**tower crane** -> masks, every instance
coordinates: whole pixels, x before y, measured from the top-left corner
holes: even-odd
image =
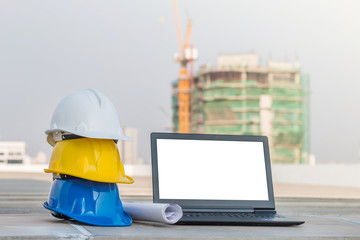
[[[181,25],[177,7],[176,0],[172,0],[172,6],[174,17],[177,39],[179,47],[179,53],[175,53],[175,61],[180,63],[180,70],[178,82],[178,133],[190,133],[190,102],[191,98],[190,89],[190,78],[187,67],[188,63],[192,62],[198,58],[198,54],[197,49],[193,48],[192,44],[190,43],[191,39],[192,21],[189,17],[187,24],[187,28],[185,37],[183,40]]]

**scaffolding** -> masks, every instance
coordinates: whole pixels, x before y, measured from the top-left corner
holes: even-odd
[[[277,163],[308,163],[310,154],[309,95],[309,76],[301,74],[296,64],[269,62],[267,69],[257,64],[256,55],[242,57],[241,55],[232,55],[231,57],[221,56],[221,60],[227,64],[218,63],[218,68],[201,67],[195,78],[194,85],[190,87],[191,97],[191,107],[190,132],[197,133],[250,135],[268,135],[272,162]],[[178,132],[177,111],[176,83],[174,81],[172,98],[173,120],[173,131]]]

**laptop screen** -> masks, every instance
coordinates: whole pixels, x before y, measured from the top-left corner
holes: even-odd
[[[194,140],[172,139],[157,139],[159,191],[159,197],[162,199],[188,199],[221,200],[268,200],[263,142],[228,141]]]
[[[190,134],[168,133],[151,133],[153,176],[154,202],[160,202],[177,203],[183,206],[190,207],[194,206],[199,207],[221,207],[252,206],[260,208],[274,207],[274,203],[272,185],[269,154],[267,138],[263,136],[217,135],[209,134]]]

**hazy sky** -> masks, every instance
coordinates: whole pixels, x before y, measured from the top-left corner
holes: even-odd
[[[171,82],[177,78],[179,66],[173,62],[173,54],[178,50],[170,0],[147,1],[35,0],[0,0],[0,140],[26,141],[28,153],[33,157],[39,151],[45,151],[49,156],[52,148],[47,144],[44,132],[49,126],[53,110],[62,98],[73,91],[91,87],[99,90],[109,97],[117,108],[122,126],[137,127],[139,131],[139,155],[148,160],[150,151],[149,134],[153,131],[166,131],[171,125]],[[199,50],[199,59],[195,66],[208,62],[215,64],[218,53],[245,53],[254,50],[264,63],[271,57],[275,60],[293,60],[298,56],[303,72],[311,75],[311,146],[318,162],[359,162],[360,124],[360,1],[320,1],[258,0],[192,1],[178,1],[181,18],[185,29],[187,8],[193,23],[193,43]]]

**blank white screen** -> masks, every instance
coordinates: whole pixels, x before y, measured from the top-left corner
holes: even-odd
[[[216,200],[268,200],[268,194],[263,146],[263,142],[222,141],[204,140],[157,139],[158,170],[159,186],[159,199],[193,199]]]

